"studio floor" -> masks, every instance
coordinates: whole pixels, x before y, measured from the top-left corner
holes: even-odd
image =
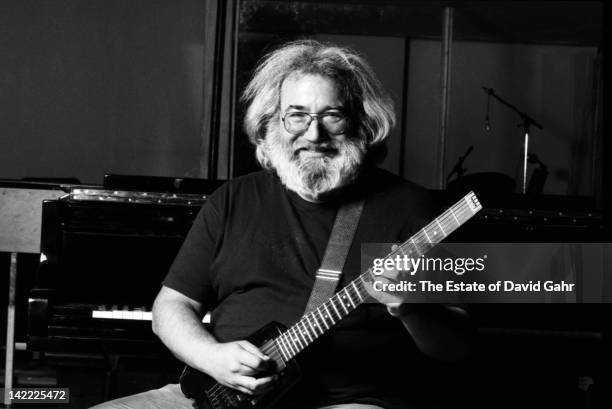
[[[100,356],[55,356],[33,357],[32,353],[20,351],[16,354],[14,377],[14,388],[45,388],[54,387],[69,388],[69,402],[65,404],[57,404],[49,403],[43,404],[27,403],[11,404],[11,408],[24,408],[35,409],[39,408],[84,409],[113,398],[124,396],[160,387],[172,382],[177,382],[182,366],[176,361],[164,359],[157,360],[122,357],[117,360],[115,372],[108,370],[112,362]],[[1,383],[4,384],[4,376]]]

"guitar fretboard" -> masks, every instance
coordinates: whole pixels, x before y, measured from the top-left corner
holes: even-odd
[[[314,310],[306,314],[295,324],[273,340],[276,349],[286,362],[294,357],[364,302],[370,297],[366,288],[375,278],[371,267]],[[388,254],[385,258],[394,258],[398,255],[406,255],[410,257],[420,257],[467,221],[482,208],[475,194],[470,192],[442,214]]]

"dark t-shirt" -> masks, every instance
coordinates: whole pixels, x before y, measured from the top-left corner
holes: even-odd
[[[365,197],[365,204],[346,263],[339,289],[362,273],[360,254],[362,243],[396,243],[404,241],[435,216],[435,209],[425,189],[379,169],[372,169],[364,174],[341,198],[323,203],[310,203],[283,187],[275,173],[262,171],[238,178],[224,185],[211,195],[202,208],[163,284],[201,303],[212,312],[212,333],[222,342],[242,339],[273,320],[290,327],[302,316],[340,204],[348,198]],[[408,402],[416,391],[416,367],[422,358],[408,333],[399,320],[390,316],[382,305],[369,303],[361,306],[298,356],[302,371],[302,381],[284,399],[325,404],[348,402],[376,403],[392,408],[394,402]]]

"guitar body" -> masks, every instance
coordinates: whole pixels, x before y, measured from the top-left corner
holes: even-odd
[[[200,409],[241,409],[245,408],[260,409],[266,409],[272,407],[285,392],[289,389],[299,380],[300,372],[296,360],[285,361],[280,358],[275,358],[271,355],[273,366],[269,373],[264,373],[260,376],[266,376],[270,373],[278,373],[279,377],[275,384],[274,388],[263,394],[257,395],[248,395],[220,384],[213,378],[188,366],[184,368],[180,378],[181,389],[187,397],[195,400],[195,408]],[[286,328],[279,323],[271,322],[245,339],[264,351],[268,348],[275,338],[279,336]]]

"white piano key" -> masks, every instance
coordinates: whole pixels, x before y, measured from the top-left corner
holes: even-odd
[[[96,310],[92,311],[92,318],[107,319],[112,318],[112,313],[111,311],[101,310]]]
[[[92,318],[101,319],[133,320],[150,321],[152,320],[152,312],[142,311],[118,310],[111,311],[107,310],[92,310]]]

